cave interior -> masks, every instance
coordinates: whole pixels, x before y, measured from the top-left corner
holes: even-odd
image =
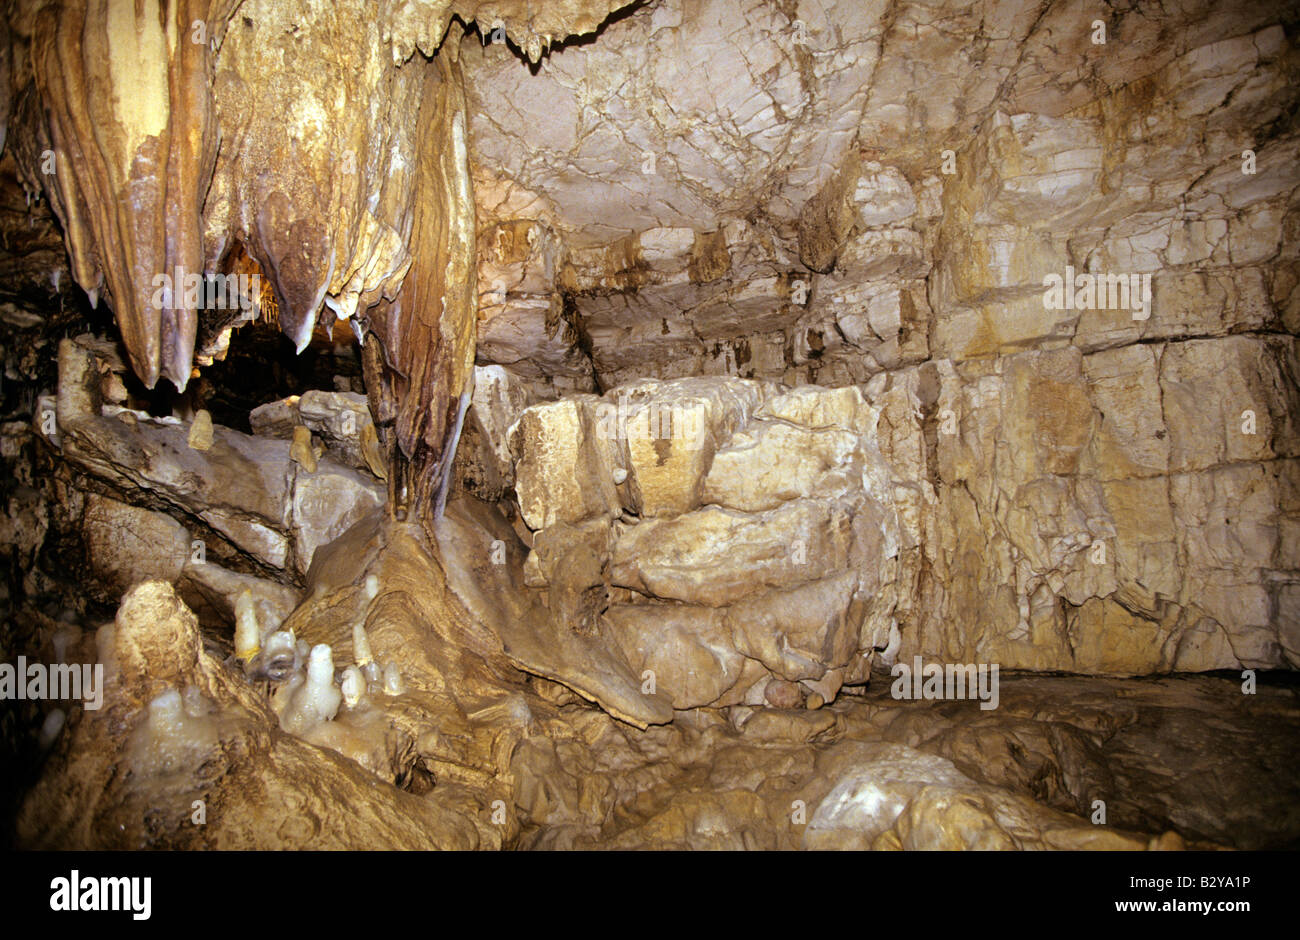
[[[0,18],[0,603],[0,738],[4,841],[32,849],[1268,849],[1300,847],[1300,163],[1300,6],[1292,2],[1094,4],[1063,0],[12,0]]]

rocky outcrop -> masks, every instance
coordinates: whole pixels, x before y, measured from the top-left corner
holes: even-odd
[[[103,707],[81,713],[64,736],[56,764],[28,799],[19,824],[19,840],[29,846],[134,849],[145,847],[255,849],[296,847],[479,848],[499,844],[497,833],[462,810],[463,795],[450,785],[433,799],[375,789],[371,774],[354,763],[279,731],[274,714],[254,687],[203,649],[195,617],[164,582],[148,580],[127,593],[115,621],[84,640],[110,665],[101,687]],[[126,754],[135,772],[121,776],[103,756]],[[335,806],[350,806],[348,820],[335,819]]]
[[[689,379],[664,382],[642,381],[595,396],[568,397],[524,410],[511,437],[520,514],[530,531],[531,549],[523,566],[524,583],[543,592],[556,629],[596,636],[620,656],[645,688],[662,690],[676,708],[806,702],[814,708],[834,699],[843,685],[865,682],[874,648],[886,646],[897,596],[898,525],[885,465],[874,442],[875,413],[856,389],[782,389],[770,383],[730,379]]]
[[[896,420],[884,452],[893,460],[897,485],[919,478],[927,481],[920,495],[921,576],[913,630],[903,629],[903,649],[963,662],[974,657],[1016,668],[1116,674],[1296,666],[1296,624],[1286,611],[1287,586],[1299,564],[1288,537],[1296,463],[1289,415],[1295,410],[1295,347],[1292,338],[1241,337],[1128,347],[1085,355],[1074,347],[894,375],[882,386],[882,412]],[[1245,411],[1259,415],[1248,434]],[[1185,368],[1199,359],[1194,380]]]
[[[903,3],[888,10],[803,5],[789,20],[713,16],[723,3],[691,12],[649,8],[611,26],[601,42],[533,83],[517,84],[499,49],[474,50],[468,63],[480,229],[531,233],[516,276],[496,284],[500,317],[534,304],[554,397],[662,378],[718,374],[858,389],[881,414],[877,431],[901,525],[897,586],[901,651],[1022,668],[1114,674],[1296,666],[1295,583],[1300,563],[1291,534],[1297,374],[1290,230],[1299,179],[1283,158],[1295,135],[1279,121],[1294,103],[1294,54],[1283,27],[1254,5],[1229,25],[1216,10],[1187,11],[1186,45],[1159,44],[1153,21],[1131,12],[1085,29],[1062,10],[1018,11],[993,35],[975,11],[957,16],[988,43],[982,68],[964,70],[931,11]],[[734,68],[733,82],[707,90],[661,81],[684,41]],[[623,507],[578,473],[554,484],[583,492],[578,518]],[[690,113],[705,127],[750,127],[735,140],[672,134],[673,122]],[[699,472],[672,462],[658,486],[685,505]],[[487,344],[480,357],[509,364],[536,361],[521,337],[503,359]],[[766,444],[791,460],[811,444],[788,435]],[[632,589],[650,592],[627,549],[619,568]],[[787,103],[785,79],[795,73],[816,94]],[[952,65],[923,76],[903,64],[914,55]],[[854,134],[836,135],[836,114],[860,113]],[[677,547],[679,525],[640,525]],[[735,534],[716,511],[705,526],[718,540]],[[593,113],[563,109],[575,96],[600,102]],[[764,55],[788,56],[789,70],[760,68]],[[765,109],[737,118],[738,101],[772,103]],[[1051,280],[1071,279],[1068,295],[1048,296]],[[619,133],[586,130],[600,113]],[[702,598],[661,583],[676,603]],[[480,272],[494,269],[489,245],[480,245]],[[761,155],[747,150],[762,138],[781,142]],[[824,122],[820,137],[802,134],[812,119]],[[739,220],[736,201],[758,207]],[[805,523],[789,518],[787,539]]]
[[[21,3],[13,18],[28,109],[13,131],[29,183],[46,191],[65,232],[74,278],[94,300],[103,295],[115,312],[134,372],[151,389],[161,376],[182,390],[190,380],[199,335],[215,335],[214,345],[198,349],[200,362],[224,346],[233,320],[272,316],[300,351],[308,345],[320,313],[354,321],[359,339],[372,332],[383,351],[374,361],[389,395],[375,404],[392,424],[392,446],[415,471],[390,487],[395,500],[425,510],[444,497],[473,359],[475,238],[462,85],[454,51],[434,59],[453,17],[471,23],[482,5],[487,27],[511,36],[534,64],[554,41],[595,29],[611,11],[610,3],[572,0],[537,11],[520,3],[385,3],[379,10],[315,3],[294,11],[273,2],[237,5],[231,0],[197,0],[180,4]],[[228,275],[266,279],[266,293],[255,287],[226,294]]]
[[[91,510],[92,555],[96,552],[93,533],[101,531],[112,541],[99,554],[127,584],[146,576],[177,577],[191,558],[200,564],[224,542],[234,554],[264,573],[294,581],[304,576],[318,547],[331,541],[358,519],[383,505],[383,491],[372,477],[323,456],[311,470],[292,460],[289,442],[245,435],[220,426],[212,427],[212,439],[206,450],[193,448],[190,429],[178,418],[154,419],[145,414],[102,402],[100,361],[92,350],[70,339],[60,345],[60,385],[56,424],[42,422],[65,460],[134,502],[177,514],[197,527],[193,534],[165,516],[150,514],[145,524],[152,536],[127,545],[127,534],[138,527],[119,529],[107,519],[99,523]]]
[[[362,526],[314,566],[313,598],[293,620],[311,642],[333,642],[340,663],[357,656],[351,623],[364,621],[375,659],[401,663],[405,687],[396,693],[370,692],[309,732],[313,745],[280,730],[262,694],[201,646],[194,617],[165,583],[148,581],[128,592],[114,623],[81,637],[107,666],[100,710],[75,709],[55,741],[46,775],[25,801],[19,820],[20,844],[38,846],[215,848],[328,847],[372,848],[577,847],[901,849],[1034,848],[1121,850],[1285,846],[1296,838],[1295,753],[1283,744],[1296,730],[1290,692],[1262,686],[1248,704],[1235,683],[1219,679],[1149,682],[1062,678],[1007,680],[999,710],[987,712],[954,702],[898,702],[883,688],[815,711],[779,709],[686,712],[670,725],[637,731],[597,711],[570,708],[552,688],[502,669],[500,647],[440,588],[410,527]],[[1191,745],[1226,755],[1209,774],[1182,757]],[[133,774],[115,774],[112,754],[130,754]],[[406,792],[374,786],[376,775],[399,781]],[[382,595],[368,593],[367,576],[384,579]]]
[[[304,427],[322,442],[327,452],[339,462],[358,470],[366,471],[381,481],[388,477],[376,430],[364,394],[310,390],[299,396],[262,405],[250,412],[249,419],[254,435],[293,440],[296,427]]]

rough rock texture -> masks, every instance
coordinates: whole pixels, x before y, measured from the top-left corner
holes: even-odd
[[[505,363],[548,398],[609,389],[639,378],[720,374],[860,389],[881,414],[880,447],[890,465],[902,527],[899,571],[902,653],[1035,669],[1121,674],[1297,665],[1295,472],[1297,395],[1294,160],[1295,51],[1285,28],[1260,4],[1229,14],[1205,5],[1182,11],[1175,34],[1141,9],[1113,13],[1097,43],[1090,14],[1062,5],[977,6],[948,14],[917,4],[800,3],[789,9],[717,2],[652,5],[610,25],[598,43],[548,59],[536,81],[521,82],[504,51],[490,45],[465,55],[480,236],[480,361]],[[1101,278],[1067,305],[1047,302],[1045,276]],[[720,82],[683,79],[704,58]],[[609,498],[573,478],[593,507]]]
[[[280,731],[261,693],[202,649],[196,619],[165,582],[148,581],[128,592],[115,621],[85,639],[109,662],[103,709],[85,713],[62,742],[60,760],[30,797],[19,825],[19,841],[30,846],[133,850],[148,847],[251,849],[292,848],[475,848],[499,843],[499,835],[465,811],[466,795],[453,786],[442,787],[437,797],[421,798],[393,791],[376,800],[372,775],[355,764]],[[183,691],[184,712],[173,721],[157,721],[160,696]],[[129,754],[136,773],[121,776],[101,757],[108,752]],[[336,806],[350,807],[347,820],[336,819]]]
[[[769,682],[803,683],[812,707],[833,699],[842,685],[865,682],[874,648],[886,646],[894,608],[899,537],[888,472],[874,440],[875,414],[857,389],[831,390],[807,387],[792,391],[750,380],[701,378],[632,383],[596,397],[567,397],[523,410],[511,437],[521,518],[531,531],[531,548],[521,572],[526,585],[543,590],[556,628],[600,637],[627,662],[632,674],[665,693],[675,709],[762,703]]]
[[[110,669],[103,711],[75,712],[18,821],[21,844],[66,847],[382,847],[935,848],[1070,848],[1113,849],[1292,846],[1298,835],[1295,753],[1283,743],[1297,728],[1293,690],[1263,688],[1251,698],[1227,680],[1008,680],[999,710],[985,713],[969,703],[897,702],[883,690],[817,711],[776,709],[684,712],[673,724],[638,732],[599,711],[568,705],[543,683],[510,670],[497,639],[428,576],[437,569],[414,530],[370,525],[356,528],[313,567],[313,598],[293,618],[311,642],[331,641],[343,662],[352,657],[350,621],[364,620],[376,659],[401,662],[406,689],[396,696],[378,692],[311,732],[310,744],[279,730],[261,692],[201,648],[194,617],[163,582],[146,582],[129,592],[115,621],[93,637]],[[131,753],[136,774],[115,776],[110,754]],[[367,600],[365,572],[385,580],[385,594]],[[1186,764],[1187,753],[1220,755],[1210,770]],[[1108,807],[1109,826],[1087,822],[1099,799]],[[372,774],[401,783],[408,793],[374,787]],[[207,822],[194,824],[194,800],[203,800]]]
[[[639,624],[609,613],[590,634],[571,613],[557,618],[519,586],[527,576],[524,545],[496,507],[460,498],[437,525],[434,551],[420,526],[367,517],[313,555],[305,601],[281,625],[307,644],[328,643],[340,668],[358,658],[356,625],[385,676],[337,715],[294,736],[279,728],[280,691],[270,698],[207,648],[196,621],[165,581],[138,583],[97,638],[69,623],[47,625],[40,655],[48,661],[101,661],[110,669],[104,711],[73,709],[17,819],[18,844],[45,847],[238,847],[1081,848],[1134,849],[1190,845],[1285,846],[1300,838],[1292,738],[1297,728],[1294,690],[1263,688],[1253,697],[1225,679],[1134,682],[1006,679],[998,709],[987,713],[968,702],[899,702],[888,695],[889,678],[861,673],[868,695],[841,693],[836,655],[858,653],[859,631],[842,650],[817,630],[844,622],[843,595],[831,594],[827,616],[805,636],[785,632],[815,611],[816,586],[742,597],[718,607],[623,603],[623,612],[652,609],[657,619]],[[757,519],[790,506],[835,504],[835,467],[806,464],[811,455],[841,454],[854,467],[854,519],[876,519],[889,491],[869,429],[881,424],[856,388],[776,390],[751,381],[642,382],[640,404],[695,403],[705,419],[673,425],[725,437],[691,494],[745,505],[736,515]],[[530,532],[552,611],[575,599],[565,588],[595,537],[554,563],[541,547],[551,530],[612,532],[609,514]],[[89,531],[147,532],[156,547],[183,535],[178,522],[91,494],[86,499]],[[215,567],[174,564],[160,575],[192,594],[202,578],[217,598],[256,588],[254,580]],[[777,474],[755,428],[824,436],[827,449],[806,451]],[[762,694],[724,709],[691,706],[718,698],[745,657],[763,665],[743,685]],[[601,450],[633,443],[592,429],[590,456],[599,472]],[[632,528],[680,522],[707,507],[649,516]],[[71,341],[62,348],[70,366],[94,358]],[[654,460],[630,461],[615,494]],[[71,415],[81,400],[70,383],[59,396]],[[1109,826],[1089,822],[1098,799],[1108,806]],[[644,686],[640,665],[659,671],[659,690]],[[60,430],[65,444],[79,435],[84,417]],[[527,458],[532,443],[521,420],[515,434]],[[265,618],[276,596],[263,589],[258,609]],[[851,586],[857,575],[847,570],[828,580]],[[116,754],[131,763],[133,774],[115,772]],[[687,590],[719,579],[684,577]],[[347,824],[335,821],[338,806],[349,806]],[[1200,755],[1219,755],[1208,772]]]
[[[290,447],[285,442],[250,436],[217,426],[211,447],[203,452],[188,446],[186,429],[178,419],[152,420],[149,416],[102,403],[96,355],[75,341],[66,339],[60,346],[60,386],[57,415],[58,446],[65,460],[134,500],[185,515],[268,573],[285,572],[294,580],[306,573],[317,547],[338,536],[355,521],[383,504],[383,493],[372,477],[323,458],[312,472],[290,460]],[[160,575],[184,564],[196,551],[185,531],[173,523],[176,534],[164,525],[157,538],[142,545],[144,569]],[[112,563],[130,568],[137,562],[121,554]]]
[[[401,503],[430,507],[450,473],[451,454],[473,356],[475,238],[462,86],[456,55],[460,26],[445,55],[436,56],[453,16],[468,24],[481,12],[535,62],[553,41],[595,30],[614,4],[571,0],[536,10],[528,3],[393,2],[378,8],[315,3],[292,9],[278,3],[192,0],[177,5],[35,1],[19,4],[12,17],[20,59],[13,84],[23,118],[13,129],[28,181],[45,189],[63,226],[77,284],[111,303],[135,372],[149,388],[162,376],[182,390],[191,379],[196,339],[226,312],[187,297],[186,277],[254,272],[267,279],[279,325],[302,350],[323,308],[354,323],[359,338],[372,331],[381,345],[396,447],[416,469],[409,484],[395,480],[394,495]],[[177,278],[164,292],[157,276]]]
[[[1275,421],[1287,428],[1296,403],[1294,339],[1241,337],[1222,340],[1133,346],[1085,355],[1073,347],[959,364],[911,375],[890,376],[879,400],[891,425],[889,453],[899,486],[923,479],[915,537],[922,543],[915,629],[904,631],[903,656],[918,651],[962,662],[976,656],[1014,668],[1125,674],[1245,667],[1296,667],[1297,625],[1287,610],[1288,585],[1300,565],[1293,530],[1296,477],[1294,432],[1242,434],[1240,410],[1259,410],[1261,428]],[[1193,378],[1180,369],[1210,352]]]
[[[255,435],[292,440],[297,427],[304,427],[313,435],[319,436],[328,452],[340,462],[356,469],[367,471],[380,480],[386,480],[386,470],[379,447],[378,438],[365,396],[355,393],[312,390],[299,396],[268,403],[253,409],[249,416],[250,424]]]

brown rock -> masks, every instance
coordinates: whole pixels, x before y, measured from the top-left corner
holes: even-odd
[[[292,444],[290,450],[290,458],[309,473],[315,473],[317,469],[317,457],[313,443],[313,437],[310,429],[302,425],[294,427]]]
[[[785,709],[799,708],[803,701],[803,695],[797,683],[779,679],[772,679],[764,686],[764,697],[773,707]]]

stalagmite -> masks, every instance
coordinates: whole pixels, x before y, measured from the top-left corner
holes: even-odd
[[[356,707],[365,692],[366,684],[359,669],[355,666],[349,666],[344,671],[341,686],[341,692],[344,702],[349,709]]]
[[[210,413],[206,410],[199,410],[195,414],[187,440],[188,445],[195,450],[206,451],[211,447],[213,439],[212,419]]]
[[[355,662],[358,666],[363,668],[373,661],[373,656],[365,629],[364,624],[358,623],[353,626],[353,634],[352,638]]]
[[[303,733],[320,722],[333,720],[342,700],[342,695],[334,681],[334,668],[331,648],[326,644],[318,644],[312,648],[307,665],[306,681],[297,689],[282,720],[284,727],[293,733]]]
[[[261,652],[262,646],[261,630],[251,592],[245,591],[237,597],[235,608],[236,627],[235,634],[235,654],[246,666]]]

